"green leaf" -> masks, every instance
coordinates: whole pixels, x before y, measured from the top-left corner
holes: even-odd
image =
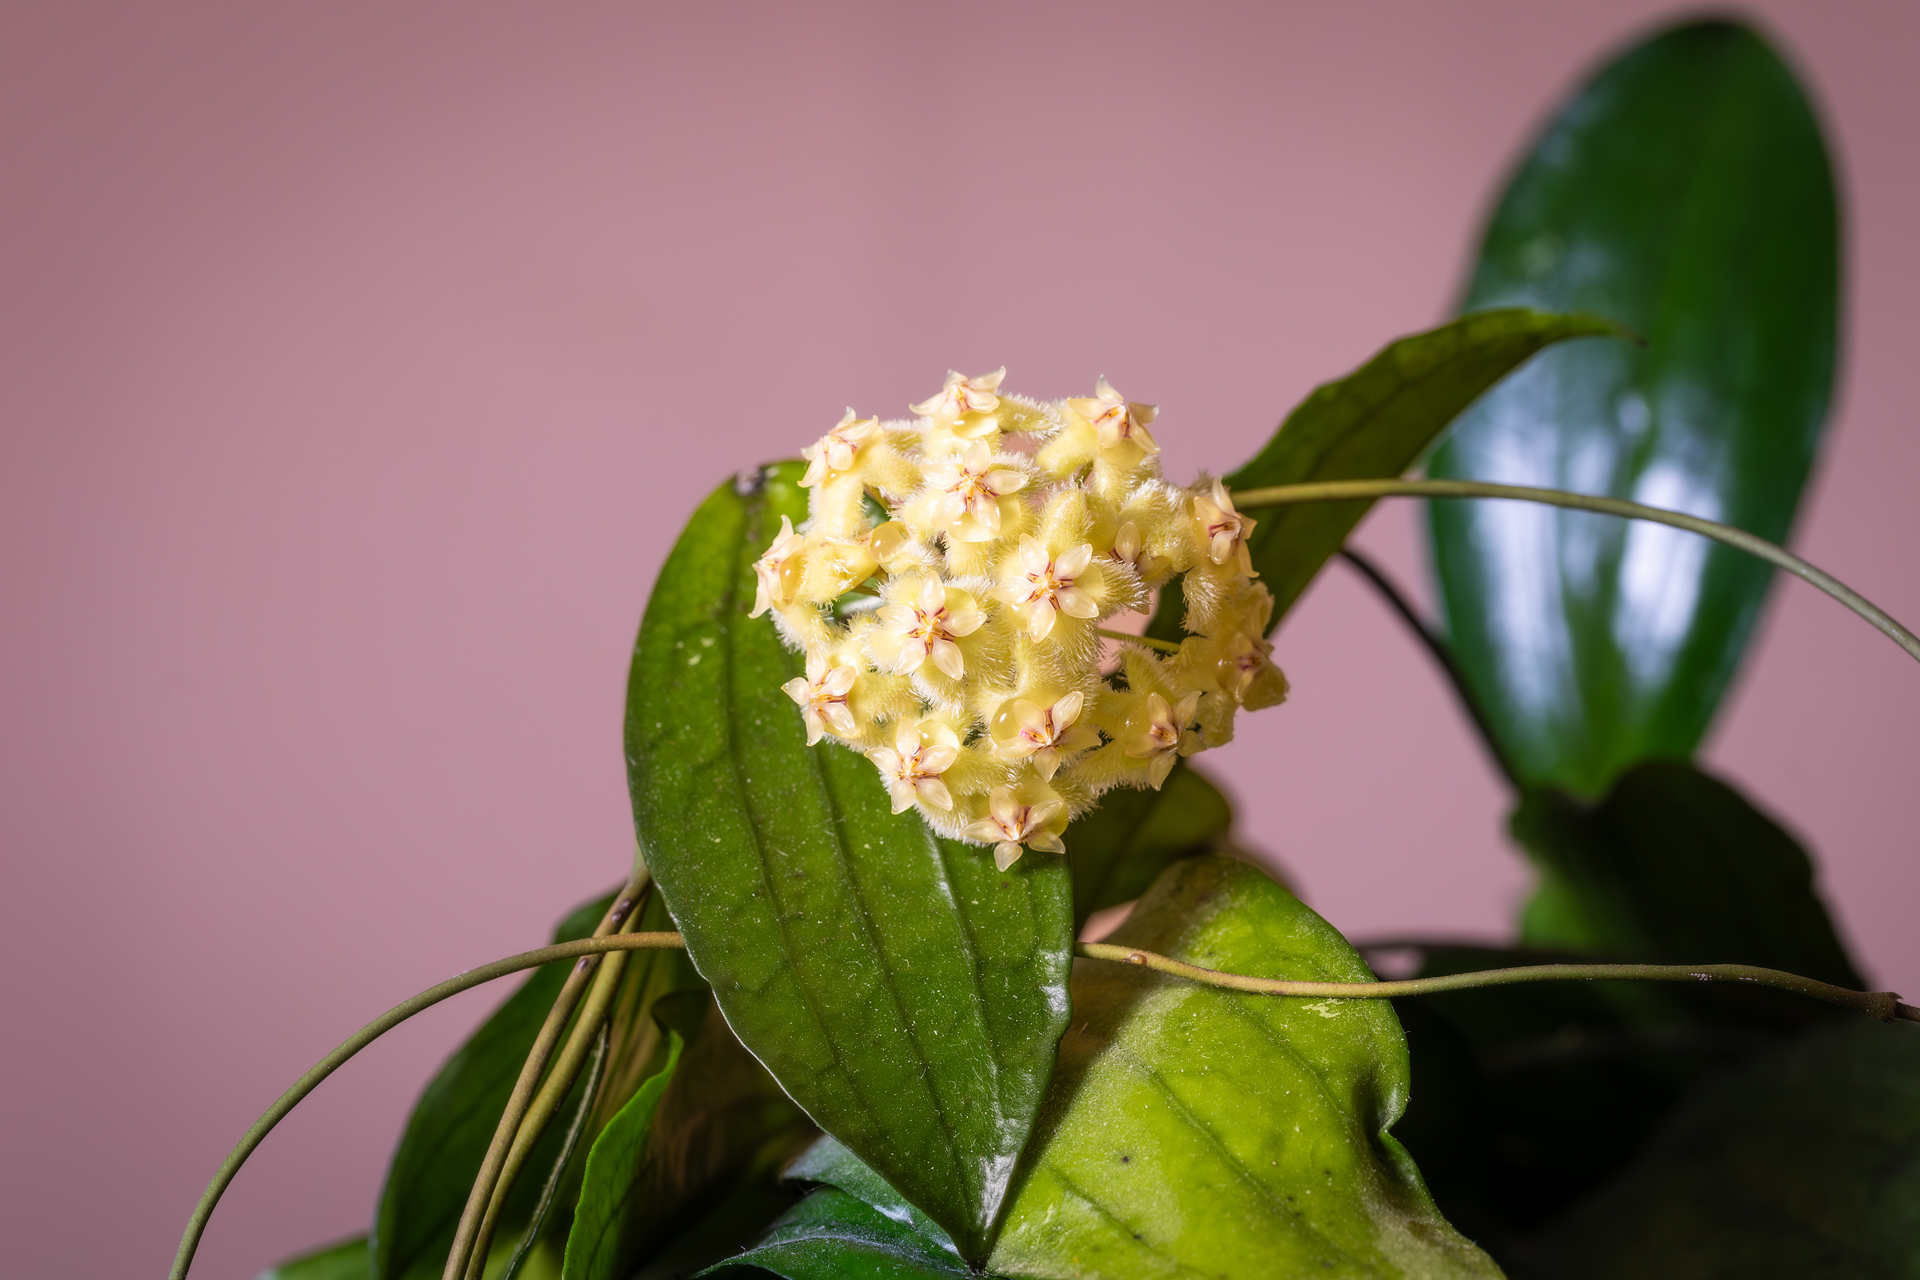
[[[1562,1280],[1697,1280],[1739,1275],[1744,1280],[1843,1280],[1920,1276],[1920,1028],[1855,1020],[1825,1025],[1796,1043],[1688,1099],[1626,1175],[1554,1226],[1526,1251],[1529,1275]]]
[[[1522,939],[1529,945],[1671,963],[1744,963],[1780,969],[1855,989],[1863,987],[1814,888],[1812,862],[1795,840],[1730,786],[1686,763],[1656,760],[1626,770],[1600,804],[1590,807],[1556,792],[1538,791],[1526,795],[1512,818],[1512,830],[1541,874],[1540,886],[1523,915]]]
[[[1662,33],[1603,68],[1549,126],[1507,189],[1490,223],[1463,309],[1516,306],[1603,312],[1646,337],[1644,351],[1619,343],[1574,343],[1547,353],[1464,415],[1432,461],[1429,474],[1615,495],[1724,522],[1784,542],[1819,441],[1836,360],[1837,218],[1831,171],[1818,124],[1791,72],[1753,30],[1730,22],[1699,22]],[[1447,501],[1430,504],[1433,555],[1446,624],[1465,676],[1522,780],[1596,797],[1622,768],[1642,758],[1690,756],[1709,725],[1751,633],[1772,573],[1763,562],[1674,529],[1516,503]]]
[[[627,1270],[622,1265],[621,1234],[640,1174],[643,1153],[658,1108],[683,1051],[684,1041],[680,1034],[670,1031],[667,1061],[661,1070],[648,1078],[614,1116],[594,1141],[586,1161],[582,1189],[566,1244],[563,1280],[617,1280]]]
[[[855,1276],[877,1280],[973,1280],[980,1276],[949,1248],[944,1248],[850,1194],[824,1186],[810,1194],[773,1224],[761,1241],[742,1254],[700,1274],[724,1275],[742,1271],[766,1271],[789,1280],[841,1280]]]
[[[742,1180],[773,1179],[774,1173],[817,1133],[765,1070],[736,1040],[709,994],[703,991],[679,993],[661,1000],[656,1015],[686,1049],[647,1082],[596,1141],[567,1246],[566,1280],[617,1280],[654,1258],[686,1229],[687,1222],[720,1201]]]
[[[696,1011],[706,999],[706,988],[684,952],[673,948],[630,953],[610,1011],[607,1061],[592,1109],[583,1128],[583,1136],[554,1190],[554,1218],[540,1227],[542,1237],[560,1251],[570,1230],[573,1209],[580,1197],[586,1165],[594,1139],[645,1083],[664,1068],[670,1046],[661,1011],[685,1004]],[[661,893],[650,893],[635,928],[640,931],[669,931],[675,926]]]
[[[1075,933],[1092,913],[1136,899],[1172,861],[1217,849],[1233,823],[1230,803],[1207,777],[1182,759],[1159,790],[1120,789],[1106,793],[1097,809],[1069,825],[1064,837],[1073,878]]]
[[[830,1136],[823,1136],[785,1170],[783,1177],[790,1182],[833,1187],[858,1199],[890,1220],[902,1224],[956,1256],[959,1252],[945,1233],[843,1145]]]
[[[572,965],[557,961],[534,972],[450,1058],[421,1094],[390,1164],[369,1242],[373,1280],[399,1280],[423,1262],[436,1271],[444,1260],[472,1184],[523,1063]],[[536,1147],[502,1211],[499,1238],[510,1242],[527,1221],[564,1140],[564,1126],[553,1126]],[[589,936],[611,902],[610,895],[576,909],[554,932],[555,942]]]
[[[1439,1216],[1406,1152],[1388,1131],[1407,1103],[1408,1064],[1402,1031],[1385,1001],[1307,1001],[1235,993],[1118,964],[1082,962],[1074,974],[1074,1025],[1062,1041],[1060,1067],[990,1263],[1001,1272],[1030,1277],[1177,1275],[1228,1277],[1496,1277],[1499,1270]],[[1111,940],[1234,973],[1341,981],[1371,980],[1368,968],[1331,926],[1252,866],[1215,855],[1178,862],[1167,870]]]
[[[1473,315],[1391,343],[1352,374],[1317,387],[1286,419],[1258,456],[1224,479],[1230,490],[1322,481],[1391,478],[1403,475],[1466,407],[1543,347],[1573,338],[1622,335],[1617,325],[1596,317],[1508,309]],[[1336,554],[1373,503],[1357,501],[1298,505],[1262,510],[1248,544],[1254,567],[1276,599],[1271,623],[1276,627],[1326,561]],[[1166,592],[1147,634],[1164,639],[1179,639],[1182,604],[1176,593]]]
[[[754,595],[752,564],[786,516],[805,512],[797,464],[785,464],[722,486],[701,505],[661,571],[641,629],[630,679],[626,745],[640,847],[732,1029],[798,1103],[978,1257],[1046,1088],[1066,1012],[1073,893],[1065,859],[1032,855],[1001,875],[983,850],[935,839],[914,813],[894,815],[868,761],[830,742],[806,747],[801,720],[779,685],[801,671],[800,659],[782,648],[770,620],[745,617]]]
[[[367,1280],[371,1273],[371,1261],[367,1238],[361,1236],[279,1264],[260,1274],[256,1280]]]

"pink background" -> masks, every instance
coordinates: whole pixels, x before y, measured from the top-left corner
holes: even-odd
[[[0,1270],[35,1277],[160,1275],[193,1199],[229,1144],[285,1084],[373,1012],[465,966],[536,943],[561,911],[620,877],[631,843],[618,737],[627,654],[652,575],[698,495],[738,466],[795,451],[852,405],[895,413],[954,368],[1011,367],[1010,385],[1042,395],[1085,394],[1097,373],[1164,409],[1156,428],[1175,476],[1241,461],[1309,387],[1446,313],[1488,196],[1539,117],[1595,58],[1669,5],[1506,3],[991,6],[11,4],[0,22],[0,715],[5,1045],[0,1114]],[[1247,840],[1275,856],[1349,934],[1504,931],[1525,880],[1501,833],[1504,796],[1424,657],[1346,571],[1333,569],[1281,635],[1294,702],[1253,718],[1215,765],[1240,796]],[[1843,396],[1798,546],[1904,618],[1920,618],[1912,381],[1920,335],[1914,7],[1806,2],[1758,6],[1812,82],[1837,142],[1853,238]],[[1920,675],[1888,642],[1799,584],[1785,584],[1709,755],[1814,843],[1845,929],[1881,983],[1920,992],[1913,739]],[[267,1143],[216,1217],[196,1275],[242,1278],[287,1252],[363,1228],[398,1124],[430,1070],[500,992],[443,1005],[353,1063]],[[1413,507],[1378,514],[1361,539],[1410,581],[1418,571]]]

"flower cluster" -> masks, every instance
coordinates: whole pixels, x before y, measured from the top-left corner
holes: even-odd
[[[1127,401],[1101,378],[1094,396],[1042,403],[1000,391],[1005,369],[975,378],[950,373],[940,393],[911,408],[913,419],[884,422],[852,412],[804,451],[810,515],[799,531],[787,520],[756,567],[755,616],[771,610],[785,641],[806,654],[805,674],[784,686],[804,717],[810,744],[826,736],[866,754],[899,812],[914,806],[941,835],[990,844],[1003,870],[1028,848],[1062,853],[1062,830],[1110,787],[1160,787],[1180,757],[1230,741],[1236,711],[1283,701],[1287,687],[1264,638],[1273,600],[1253,572],[1246,541],[1253,526],[1215,478],[1176,488],[1159,473],[1154,406]],[[1116,614],[1142,611],[1177,579],[1184,598],[1186,639],[1166,653],[1099,625]]]

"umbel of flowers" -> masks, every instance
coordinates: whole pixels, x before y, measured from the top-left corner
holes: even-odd
[[[1001,392],[1004,369],[972,379],[951,372],[942,390],[898,422],[847,415],[804,452],[810,516],[797,531],[788,520],[758,563],[754,617],[771,610],[784,641],[806,654],[806,674],[784,685],[804,718],[810,744],[828,736],[872,760],[897,813],[913,805],[941,835],[993,845],[1003,871],[1028,848],[1061,853],[1064,826],[1114,786],[1160,787],[1179,757],[1229,742],[1237,710],[1278,704],[1287,690],[1264,637],[1273,601],[1252,570],[1245,539],[1256,522],[1238,513],[1218,479],[1177,488],[1159,472],[1154,406],[1127,401],[1101,378],[1092,397],[1043,402]],[[1147,609],[1155,591],[1182,591],[1187,635],[1172,653],[1115,635],[1100,624],[1116,615]]]

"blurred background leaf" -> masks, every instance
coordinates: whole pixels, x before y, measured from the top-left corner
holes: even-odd
[[[624,1270],[622,1254],[628,1252],[623,1230],[634,1195],[642,1160],[662,1096],[679,1063],[685,1041],[681,1035],[670,1031],[667,1059],[658,1072],[649,1076],[595,1137],[583,1168],[581,1191],[566,1240],[563,1280],[617,1280]]]
[[[1687,763],[1650,760],[1624,771],[1601,803],[1589,806],[1552,790],[1528,793],[1512,818],[1512,831],[1540,873],[1540,884],[1522,916],[1522,940],[1526,945],[1663,963],[1742,963],[1780,969],[1853,989],[1863,986],[1814,887],[1812,861],[1796,841],[1734,788]]]
[[[1464,991],[1395,1001],[1409,1036],[1414,1066],[1413,1105],[1397,1132],[1421,1164],[1436,1199],[1449,1217],[1507,1264],[1533,1233],[1617,1176],[1690,1092],[1824,1024],[1858,1017],[1787,993],[1731,984],[1557,983]],[[1684,762],[1656,761],[1629,768],[1599,805],[1588,805],[1556,792],[1530,792],[1514,818],[1514,831],[1542,871],[1542,886],[1527,911],[1525,945],[1517,949],[1442,946],[1420,947],[1420,972],[1429,975],[1561,960],[1745,963],[1775,967],[1855,988],[1863,986],[1813,886],[1811,861],[1794,840],[1732,788]]]
[[[1695,22],[1656,35],[1602,68],[1548,126],[1497,203],[1462,310],[1520,306],[1608,315],[1645,337],[1644,350],[1615,342],[1573,342],[1544,353],[1463,415],[1431,462],[1430,475],[1572,489],[1679,509],[1784,542],[1817,450],[1837,360],[1838,224],[1832,173],[1819,125],[1791,71],[1759,35],[1737,22]],[[1520,779],[1590,798],[1603,793],[1619,771],[1642,758],[1690,756],[1709,726],[1754,627],[1772,572],[1765,564],[1673,529],[1508,502],[1432,502],[1432,558],[1447,628],[1458,662]]]
[[[801,660],[782,646],[771,621],[745,616],[754,595],[753,562],[773,538],[781,517],[805,518],[799,465],[781,464],[721,485],[696,511],[657,579],[636,646],[629,686],[626,742],[639,846],[732,1030],[810,1116],[881,1173],[977,1259],[1046,1090],[1066,1013],[1073,896],[1066,858],[1035,855],[1000,873],[982,849],[937,840],[915,813],[893,814],[867,760],[835,743],[806,746],[803,725],[780,685],[801,671]]]
[[[1736,1275],[1744,1280],[1851,1280],[1920,1276],[1920,1029],[1910,1024],[1883,1025],[1857,1019],[1831,1023],[1693,1095],[1677,1110],[1623,1177],[1530,1243],[1516,1260],[1515,1275],[1526,1280],[1709,1280]]]

